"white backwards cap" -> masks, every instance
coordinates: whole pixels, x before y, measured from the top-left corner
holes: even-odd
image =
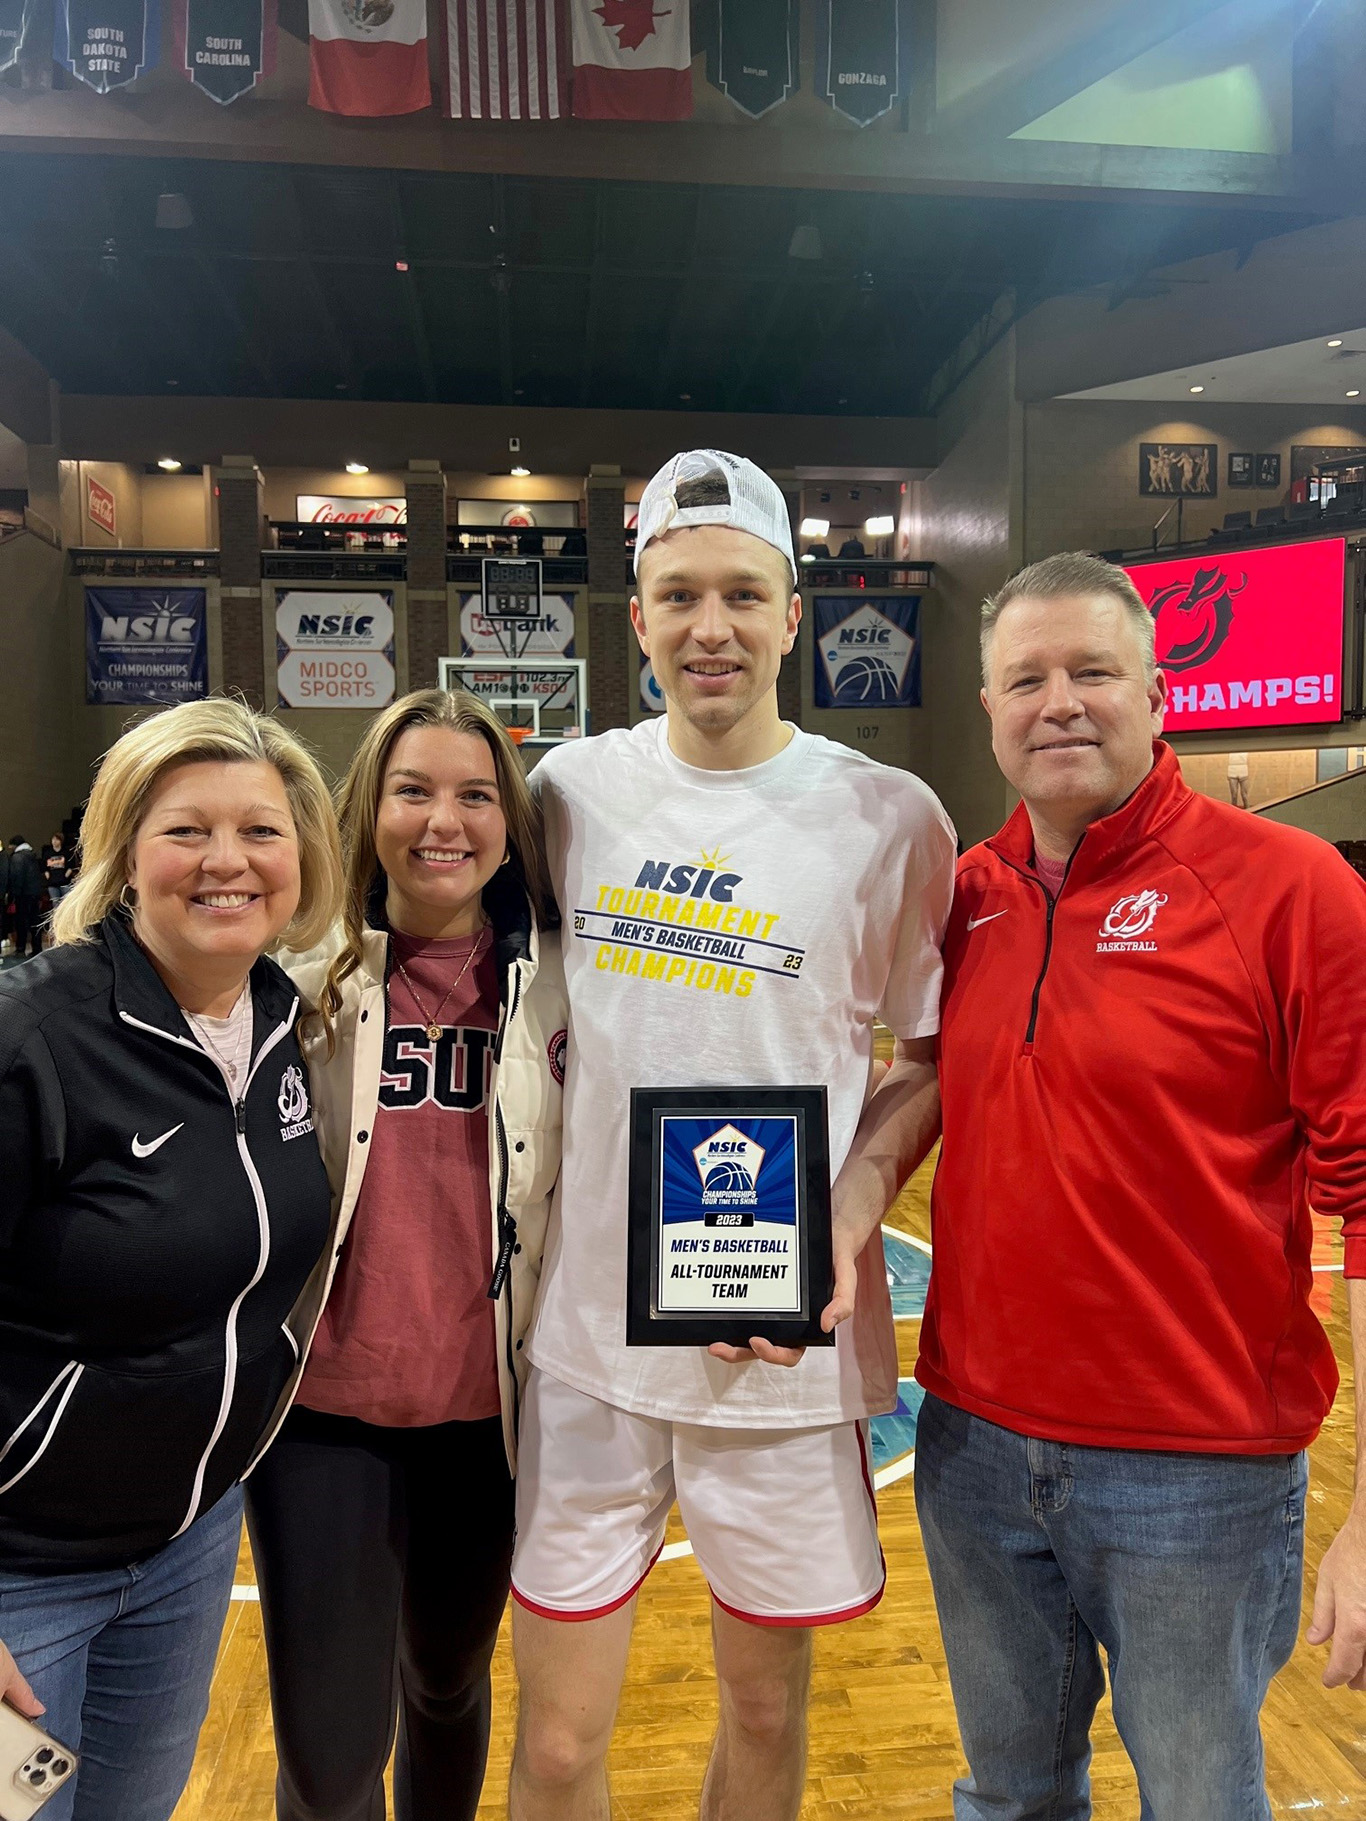
[[[648,482],[640,499],[634,565],[637,576],[641,553],[650,541],[675,528],[708,525],[724,525],[753,534],[785,556],[795,580],[796,567],[787,502],[777,484],[752,461],[723,451],[704,449],[678,453]],[[711,481],[725,494],[714,503],[679,507],[676,491],[684,482]]]

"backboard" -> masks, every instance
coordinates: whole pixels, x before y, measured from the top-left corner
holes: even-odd
[[[588,713],[585,660],[541,657],[526,661],[488,656],[473,658],[441,658],[439,668],[440,687],[450,690],[463,689],[485,701],[503,720],[519,744],[551,745],[587,734]]]

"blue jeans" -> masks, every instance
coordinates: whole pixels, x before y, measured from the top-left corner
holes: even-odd
[[[0,1573],[0,1634],[47,1711],[39,1723],[81,1754],[80,1770],[41,1811],[43,1821],[168,1821],[188,1780],[232,1587],[241,1524],[242,1491],[236,1486],[185,1532],[148,1560],[127,1568],[65,1574]]]
[[[1269,1821],[1259,1714],[1270,1681],[1294,1650],[1299,1621],[1307,1469],[1305,1455],[1239,1456],[1106,1449],[1039,1441],[1005,1430],[927,1395],[919,1418],[914,1488],[970,1777],[954,1786],[956,1821],[1085,1821],[1089,1815],[1090,1726],[1104,1686],[1101,1650],[1108,1660],[1115,1723],[1138,1775],[1142,1821]]]

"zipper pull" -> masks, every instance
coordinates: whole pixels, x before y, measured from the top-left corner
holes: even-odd
[[[505,1286],[516,1240],[516,1222],[505,1212],[500,1221],[501,1243],[487,1295],[490,1300],[498,1300]]]
[[[241,1098],[234,1103],[236,1132],[240,1135],[244,1135],[246,1131],[246,1097],[244,1093]]]

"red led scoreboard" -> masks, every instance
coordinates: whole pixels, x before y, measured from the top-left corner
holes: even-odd
[[[1332,723],[1342,718],[1345,540],[1323,539],[1132,565],[1127,571],[1155,617],[1157,660],[1168,681],[1167,733],[1196,732]]]

